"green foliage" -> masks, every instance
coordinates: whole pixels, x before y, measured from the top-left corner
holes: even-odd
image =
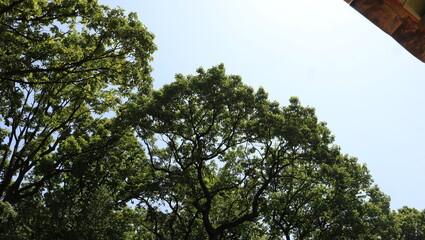
[[[0,222],[1,226],[5,226],[10,219],[13,219],[17,214],[14,210],[12,206],[7,202],[0,201]],[[2,228],[4,227],[0,227],[0,231],[4,231],[6,230]]]
[[[20,213],[15,221],[9,223],[6,235],[0,235],[8,239],[131,239],[135,232],[132,222],[134,211],[128,208],[127,204],[133,197],[133,191],[138,190],[146,172],[147,163],[143,155],[144,150],[128,127],[123,127],[118,123],[112,120],[97,120],[91,131],[80,135],[78,140],[71,138],[58,148],[58,155],[68,156],[63,163],[65,171],[47,180],[40,193],[28,197],[15,204],[16,211]]]
[[[147,93],[151,85],[149,61],[154,50],[153,37],[139,21],[133,12],[126,17],[123,10],[113,9],[100,5],[96,1],[74,0],[69,1],[27,0],[2,1],[0,5],[0,118],[1,122],[0,141],[0,175],[2,179],[0,186],[0,199],[13,203],[37,193],[46,182],[61,173],[68,171],[66,163],[71,155],[80,155],[90,136],[83,138],[84,133],[91,131],[99,116],[117,108],[122,98],[129,96],[132,91]],[[67,149],[65,154],[59,149]]]
[[[1,53],[2,57],[0,61],[1,71],[0,78],[11,82],[40,84],[55,83],[73,83],[77,85],[82,93],[87,92],[95,95],[98,89],[103,88],[108,84],[120,86],[120,93],[128,92],[135,86],[141,87],[140,82],[149,82],[150,78],[148,74],[150,70],[148,63],[151,59],[150,54],[156,49],[152,43],[153,37],[138,20],[136,14],[131,12],[127,17],[121,9],[110,9],[105,6],[98,5],[97,1],[85,0],[56,1],[39,0],[35,1],[21,0],[19,1],[2,1],[0,6],[1,20]]]
[[[149,100],[142,96],[132,99],[122,111],[121,117],[133,125],[147,150],[147,156],[153,175],[151,181],[159,187],[140,193],[138,208],[142,228],[158,238],[179,239],[297,239],[371,239],[384,236],[384,230],[371,232],[368,224],[374,219],[379,221],[389,214],[389,200],[371,185],[372,181],[365,166],[358,164],[356,159],[341,154],[339,148],[333,145],[333,138],[325,123],[318,121],[313,108],[302,106],[297,98],[291,98],[289,107],[280,107],[278,103],[267,100],[267,93],[262,89],[255,91],[242,83],[240,76],[226,75],[223,64],[208,70],[198,69],[196,76],[176,75],[176,81],[154,92]]]
[[[409,240],[419,240],[425,238],[425,210],[421,211],[414,208],[410,208],[405,206],[393,214],[395,215],[398,238],[396,239]]]
[[[151,35],[133,13],[126,15],[122,9],[111,9],[91,0],[72,0],[68,1],[50,0],[0,0],[0,187],[1,218],[0,239],[132,239],[135,232],[130,220],[134,213],[125,206],[132,197],[132,191],[139,189],[145,166],[144,151],[130,128],[105,116],[113,117],[122,100],[136,92],[147,95],[151,87],[150,67],[151,55],[156,48]]]
[[[425,212],[406,207],[394,212],[390,211],[390,199],[375,186],[367,169],[354,158],[341,153],[325,123],[318,121],[313,108],[302,106],[298,98],[292,96],[287,107],[271,101],[263,88],[256,90],[242,83],[240,76],[226,75],[223,65],[197,71],[196,75],[184,76],[178,73],[174,82],[152,92],[149,61],[154,50],[153,37],[132,12],[127,15],[120,9],[111,9],[92,0],[2,0],[0,7],[0,239],[208,239],[212,240],[225,239],[296,239],[392,239],[409,240],[424,239]]]

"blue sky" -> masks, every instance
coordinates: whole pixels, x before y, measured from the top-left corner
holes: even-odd
[[[197,67],[207,68],[224,62],[228,74],[241,75],[245,83],[254,87],[263,86],[271,98],[286,106],[291,95],[299,97],[302,104],[315,107],[320,120],[327,122],[343,152],[358,158],[359,162],[367,165],[375,181],[385,193],[391,196],[392,209],[396,209],[405,205],[421,209],[425,209],[425,193],[422,188],[425,183],[425,113],[423,105],[425,101],[425,64],[416,59],[383,32],[341,0],[202,0],[129,0],[117,1],[99,0],[100,3],[114,7],[118,5],[128,11],[137,12],[140,19],[154,35],[158,50],[154,55],[154,69],[155,88],[173,81],[175,73],[194,74]]]

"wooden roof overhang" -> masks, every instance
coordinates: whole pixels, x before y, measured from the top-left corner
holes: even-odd
[[[388,34],[413,55],[425,63],[425,0],[345,0],[348,4],[359,12],[381,29]]]

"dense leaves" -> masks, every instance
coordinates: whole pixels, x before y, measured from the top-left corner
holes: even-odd
[[[325,123],[318,121],[313,108],[302,106],[297,97],[290,98],[288,107],[269,100],[264,89],[255,90],[242,82],[239,76],[226,74],[223,65],[197,71],[196,75],[176,75],[176,81],[152,91],[149,61],[154,50],[153,37],[132,12],[127,15],[121,9],[111,9],[92,0],[0,0],[0,239],[242,239],[360,239],[396,239],[409,240],[424,239],[425,213],[407,206],[397,211],[390,211],[390,199],[374,184],[366,166],[359,164],[355,158],[342,154]]]
[[[206,235],[210,239],[370,239],[383,236],[385,230],[372,232],[367,226],[373,219],[382,219],[389,215],[389,198],[381,197],[379,190],[372,186],[371,178],[365,166],[359,165],[355,159],[341,154],[339,148],[333,145],[333,138],[325,123],[317,121],[313,108],[301,106],[297,98],[290,99],[289,107],[280,107],[278,103],[267,100],[267,95],[263,89],[255,91],[242,83],[240,77],[225,74],[224,67],[220,65],[207,70],[199,69],[197,76],[176,75],[176,81],[154,92],[149,100],[142,96],[129,102],[123,114],[133,125],[146,148],[150,166],[155,175],[153,180],[159,188],[140,194],[138,207],[144,220],[142,227],[153,235],[171,239],[203,239]],[[382,211],[371,209],[371,204],[380,208],[379,203],[385,207]]]
[[[143,149],[134,136],[131,129],[107,117],[112,117],[123,99],[133,93],[148,94],[151,88],[150,65],[151,55],[156,48],[151,35],[133,13],[126,15],[123,10],[113,9],[100,5],[95,1],[76,0],[66,1],[33,0],[0,1],[0,171],[1,228],[0,239],[121,239],[131,227],[125,205],[132,194],[127,183],[132,182],[143,172]]]
[[[2,1],[0,5],[1,18],[0,51],[0,127],[0,175],[2,179],[0,186],[0,198],[12,203],[38,192],[46,181],[66,170],[65,163],[70,155],[77,155],[85,141],[80,135],[89,131],[97,124],[95,117],[117,107],[121,98],[136,90],[141,93],[146,93],[150,87],[149,65],[150,55],[155,49],[151,35],[137,19],[136,14],[124,15],[124,11],[97,5],[96,1]],[[59,148],[69,148],[67,152],[58,151]]]

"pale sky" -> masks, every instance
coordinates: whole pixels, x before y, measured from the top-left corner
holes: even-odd
[[[358,158],[359,162],[367,165],[375,181],[384,193],[390,195],[392,208],[397,209],[405,205],[422,210],[425,206],[425,173],[425,107],[425,64],[415,58],[392,39],[349,6],[342,0],[144,0],[99,0],[100,3],[114,7],[118,5],[129,12],[137,12],[140,19],[154,35],[158,50],[154,55],[153,73],[155,89],[173,81],[175,73],[194,74],[197,67],[209,68],[224,62],[228,74],[241,75],[245,83],[256,88],[262,85],[269,94],[270,99],[287,106],[290,96],[298,96],[302,104],[314,107],[320,120],[327,122],[343,152]]]

